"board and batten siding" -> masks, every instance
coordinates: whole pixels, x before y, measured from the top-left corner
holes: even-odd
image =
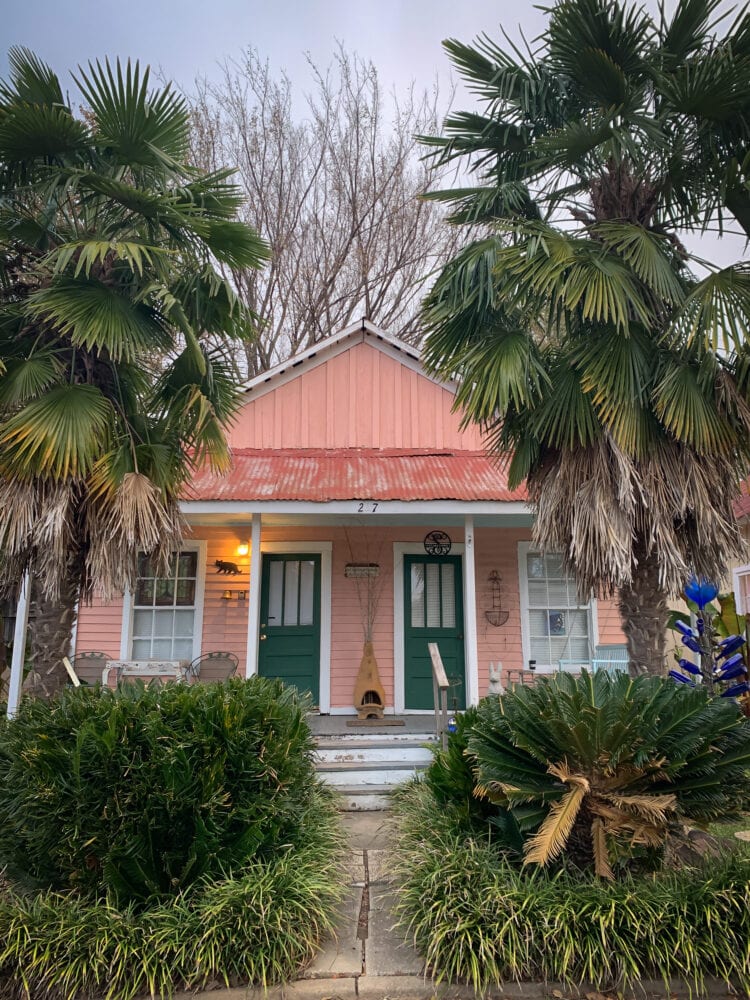
[[[367,343],[362,342],[306,371],[303,366],[295,378],[265,392],[255,400],[251,395],[238,414],[230,433],[230,444],[237,448],[275,449],[292,448],[400,448],[462,450],[477,451],[483,448],[482,437],[477,427],[460,430],[460,415],[452,412],[453,393]]]

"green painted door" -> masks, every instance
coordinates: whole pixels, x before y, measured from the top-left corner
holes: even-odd
[[[320,596],[321,560],[319,555],[301,553],[264,554],[262,558],[260,634],[259,639],[259,675],[278,678],[302,691],[310,691],[317,706],[319,699],[320,654]]]
[[[451,686],[448,693],[449,710],[465,708],[465,675],[462,585],[462,564],[460,556],[436,556],[408,555],[404,557],[405,705],[407,709],[433,710],[433,686],[431,661],[428,650],[428,642],[436,642]]]

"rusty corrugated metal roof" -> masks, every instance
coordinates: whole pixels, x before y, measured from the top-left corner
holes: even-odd
[[[272,451],[267,450],[235,449],[233,453],[233,468],[225,477],[216,476],[205,470],[196,475],[184,498],[188,500],[265,501],[275,500],[325,502],[339,500],[418,501],[447,500],[476,501],[502,501],[525,500],[525,489],[509,490],[507,483],[506,466],[481,452],[467,452],[355,449],[295,449]]]

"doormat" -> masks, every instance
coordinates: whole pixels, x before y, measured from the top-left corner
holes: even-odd
[[[406,724],[403,719],[388,717],[381,719],[371,719],[361,720],[357,719],[351,720],[347,720],[346,725],[352,728],[369,728],[392,727],[402,727]]]

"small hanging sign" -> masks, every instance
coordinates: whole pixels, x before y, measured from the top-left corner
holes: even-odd
[[[450,552],[452,543],[448,534],[440,530],[435,530],[428,533],[425,537],[423,542],[425,551],[428,555],[437,556],[442,556],[446,555]]]

